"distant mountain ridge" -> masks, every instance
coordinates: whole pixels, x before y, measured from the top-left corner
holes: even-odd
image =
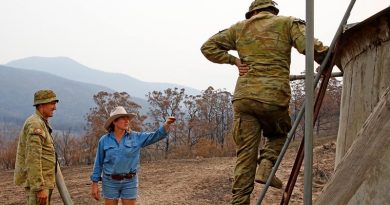
[[[30,57],[12,61],[6,64],[6,66],[47,72],[61,77],[77,81],[99,85],[107,87],[117,91],[124,91],[128,93],[133,97],[146,98],[145,96],[148,92],[157,91],[161,91],[170,88],[176,87],[185,89],[187,94],[195,95],[200,94],[200,91],[189,87],[177,85],[178,84],[165,83],[145,82],[124,74],[106,72],[93,69],[83,65],[67,57]]]
[[[72,131],[81,132],[85,125],[85,121],[84,117],[91,107],[95,106],[92,96],[100,91],[115,92],[114,90],[103,86],[66,79],[55,75],[44,72],[24,69],[14,68],[0,65],[0,121],[21,125],[28,116],[32,114],[35,110],[33,106],[33,93],[39,89],[46,88],[54,89],[60,101],[57,107],[55,116],[50,120],[54,128],[60,130],[66,130],[71,129]],[[132,97],[134,101],[142,106],[145,113],[149,104],[143,99]]]

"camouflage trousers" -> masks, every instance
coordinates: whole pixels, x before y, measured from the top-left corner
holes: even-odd
[[[275,162],[284,144],[288,133],[291,128],[291,120],[288,113],[288,107],[283,107],[272,105],[249,99],[243,99],[239,100],[235,100],[233,103],[234,114],[233,135],[236,146],[236,153],[237,159],[234,172],[234,180],[232,188],[232,192],[233,196],[232,200],[232,204],[250,204],[250,196],[254,187],[254,181],[258,159],[258,152],[261,139],[261,131],[268,140],[264,147],[260,152],[260,159],[268,159]]]
[[[27,205],[40,205],[37,198],[36,193],[36,192],[29,189],[30,188],[25,188],[26,193],[27,197]],[[53,191],[53,189],[50,189],[46,190],[48,194],[48,198],[46,204],[44,205],[50,205],[51,196]]]

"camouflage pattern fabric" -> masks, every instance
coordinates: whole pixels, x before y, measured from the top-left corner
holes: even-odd
[[[291,48],[295,47],[300,53],[305,54],[305,23],[301,20],[297,19],[293,17],[277,16],[269,12],[263,11],[247,20],[242,21],[235,24],[228,29],[222,31],[213,36],[205,42],[201,48],[202,52],[206,58],[213,62],[218,63],[234,64],[236,57],[228,53],[229,50],[237,50],[241,61],[249,66],[248,74],[238,77],[235,88],[233,100],[244,99],[251,99],[266,103],[282,106],[288,106],[291,95],[289,81]],[[315,60],[321,63],[326,54],[328,47],[322,45],[321,41],[315,40]]]
[[[27,118],[19,135],[19,139],[16,158],[14,176],[14,181],[16,185],[20,185],[30,189],[30,191],[35,192],[44,189],[53,189],[55,186],[55,153],[53,141],[51,134],[52,129],[46,120],[42,116],[38,110],[34,114]]]
[[[233,197],[232,204],[250,204],[250,195],[253,189],[258,157],[258,148],[262,130],[264,136],[268,138],[268,142],[260,153],[261,158],[269,159],[274,163],[282,148],[287,134],[291,127],[291,122],[288,112],[288,107],[291,96],[289,81],[291,48],[295,47],[300,54],[305,54],[305,22],[294,17],[278,16],[268,11],[263,11],[251,16],[255,7],[267,4],[272,7],[275,3],[268,0],[255,0],[249,9],[248,19],[239,22],[209,38],[201,47],[201,51],[206,58],[215,63],[234,65],[237,58],[227,52],[231,50],[236,50],[242,63],[248,64],[249,70],[246,74],[238,77],[233,97],[234,119],[234,139],[236,144],[237,160],[234,174],[235,178],[232,189]],[[315,38],[314,47],[315,62],[321,63],[329,49]]]
[[[262,9],[266,8],[271,7],[275,10],[276,14],[275,12],[276,16],[279,12],[279,10],[275,5],[277,4],[274,1],[270,0],[256,0],[252,2],[249,8],[247,13],[245,14],[245,18],[248,19],[252,16],[252,12],[256,10]]]
[[[34,100],[33,105],[35,106],[39,104],[49,103],[54,101],[59,102],[55,93],[54,92],[54,91],[48,89],[46,90],[41,90],[37,91],[34,95]]]
[[[288,107],[283,107],[272,105],[249,99],[241,99],[233,102],[234,116],[233,134],[236,145],[236,149],[237,161],[234,172],[234,180],[232,190],[233,195],[232,204],[249,204],[250,200],[250,195],[253,190],[254,185],[254,181],[258,159],[258,149],[261,137],[261,130],[268,141],[262,151],[261,149],[261,157],[275,162],[282,148],[287,136],[287,134],[291,128],[291,120],[288,113]]]

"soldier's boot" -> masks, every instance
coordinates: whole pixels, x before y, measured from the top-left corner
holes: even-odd
[[[255,182],[261,183],[262,184],[266,184],[267,181],[270,174],[271,174],[273,165],[272,161],[271,161],[267,159],[262,159],[257,169],[255,177]],[[283,185],[282,181],[278,178],[275,176],[274,176],[271,181],[270,186],[271,186],[278,189],[282,189]]]

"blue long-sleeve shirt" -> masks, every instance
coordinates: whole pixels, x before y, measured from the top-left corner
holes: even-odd
[[[159,141],[167,136],[167,133],[163,125],[154,132],[138,132],[132,131],[127,133],[126,131],[119,144],[116,140],[113,131],[107,134],[102,136],[99,141],[94,164],[93,171],[91,176],[91,180],[95,182],[99,181],[103,171],[104,174],[123,174],[131,172],[135,173],[139,170],[140,154],[140,149],[144,147]]]

